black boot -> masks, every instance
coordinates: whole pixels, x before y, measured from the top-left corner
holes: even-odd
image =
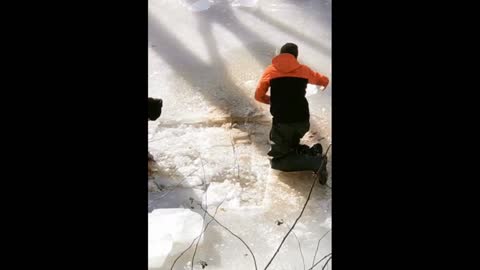
[[[306,155],[310,153],[310,149],[307,145],[303,145],[302,144],[298,145],[296,149],[296,153],[299,155]]]
[[[326,167],[328,160],[326,155],[323,155],[321,161],[321,165],[320,169],[318,173],[319,181],[321,185],[325,185],[327,183],[328,175],[327,167]]]
[[[323,148],[320,143],[318,143],[314,145],[310,148],[310,154],[314,156],[317,156],[322,155],[323,151]]]

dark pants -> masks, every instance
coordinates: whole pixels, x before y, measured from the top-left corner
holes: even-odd
[[[274,169],[287,172],[298,171],[318,171],[321,164],[321,155],[314,156],[298,151],[300,147],[300,140],[310,128],[309,121],[304,122],[290,123],[273,123],[270,135],[271,145],[271,149],[267,154],[272,157],[271,166]]]

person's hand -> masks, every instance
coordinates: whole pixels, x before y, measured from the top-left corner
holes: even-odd
[[[329,84],[329,80],[327,77],[326,79],[326,83],[323,85],[321,86],[324,87],[320,90],[324,91],[328,86]]]

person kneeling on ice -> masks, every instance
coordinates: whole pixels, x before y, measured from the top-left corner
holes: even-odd
[[[160,117],[162,109],[163,104],[163,100],[162,99],[150,98],[149,96],[148,101],[148,121],[154,121]],[[153,157],[149,152],[148,155],[148,161],[153,161]]]
[[[297,171],[313,171],[317,173],[320,183],[325,184],[327,180],[326,164],[327,160],[319,143],[311,147],[300,144],[300,139],[309,131],[310,125],[309,120],[310,116],[308,102],[305,96],[308,83],[321,86],[326,88],[330,80],[325,76],[314,71],[305,65],[301,64],[297,61],[298,51],[297,44],[287,43],[281,47],[280,54],[274,57],[271,64],[265,70],[256,88],[255,99],[260,102],[270,105],[270,110],[272,117],[272,127],[270,132],[271,150],[267,153],[271,158],[271,165],[272,169],[288,172]],[[270,96],[266,94],[270,86]]]

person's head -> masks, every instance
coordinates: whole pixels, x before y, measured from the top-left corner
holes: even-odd
[[[287,53],[291,54],[297,58],[298,54],[298,48],[296,44],[292,43],[287,43],[281,47],[280,52],[281,53]]]

